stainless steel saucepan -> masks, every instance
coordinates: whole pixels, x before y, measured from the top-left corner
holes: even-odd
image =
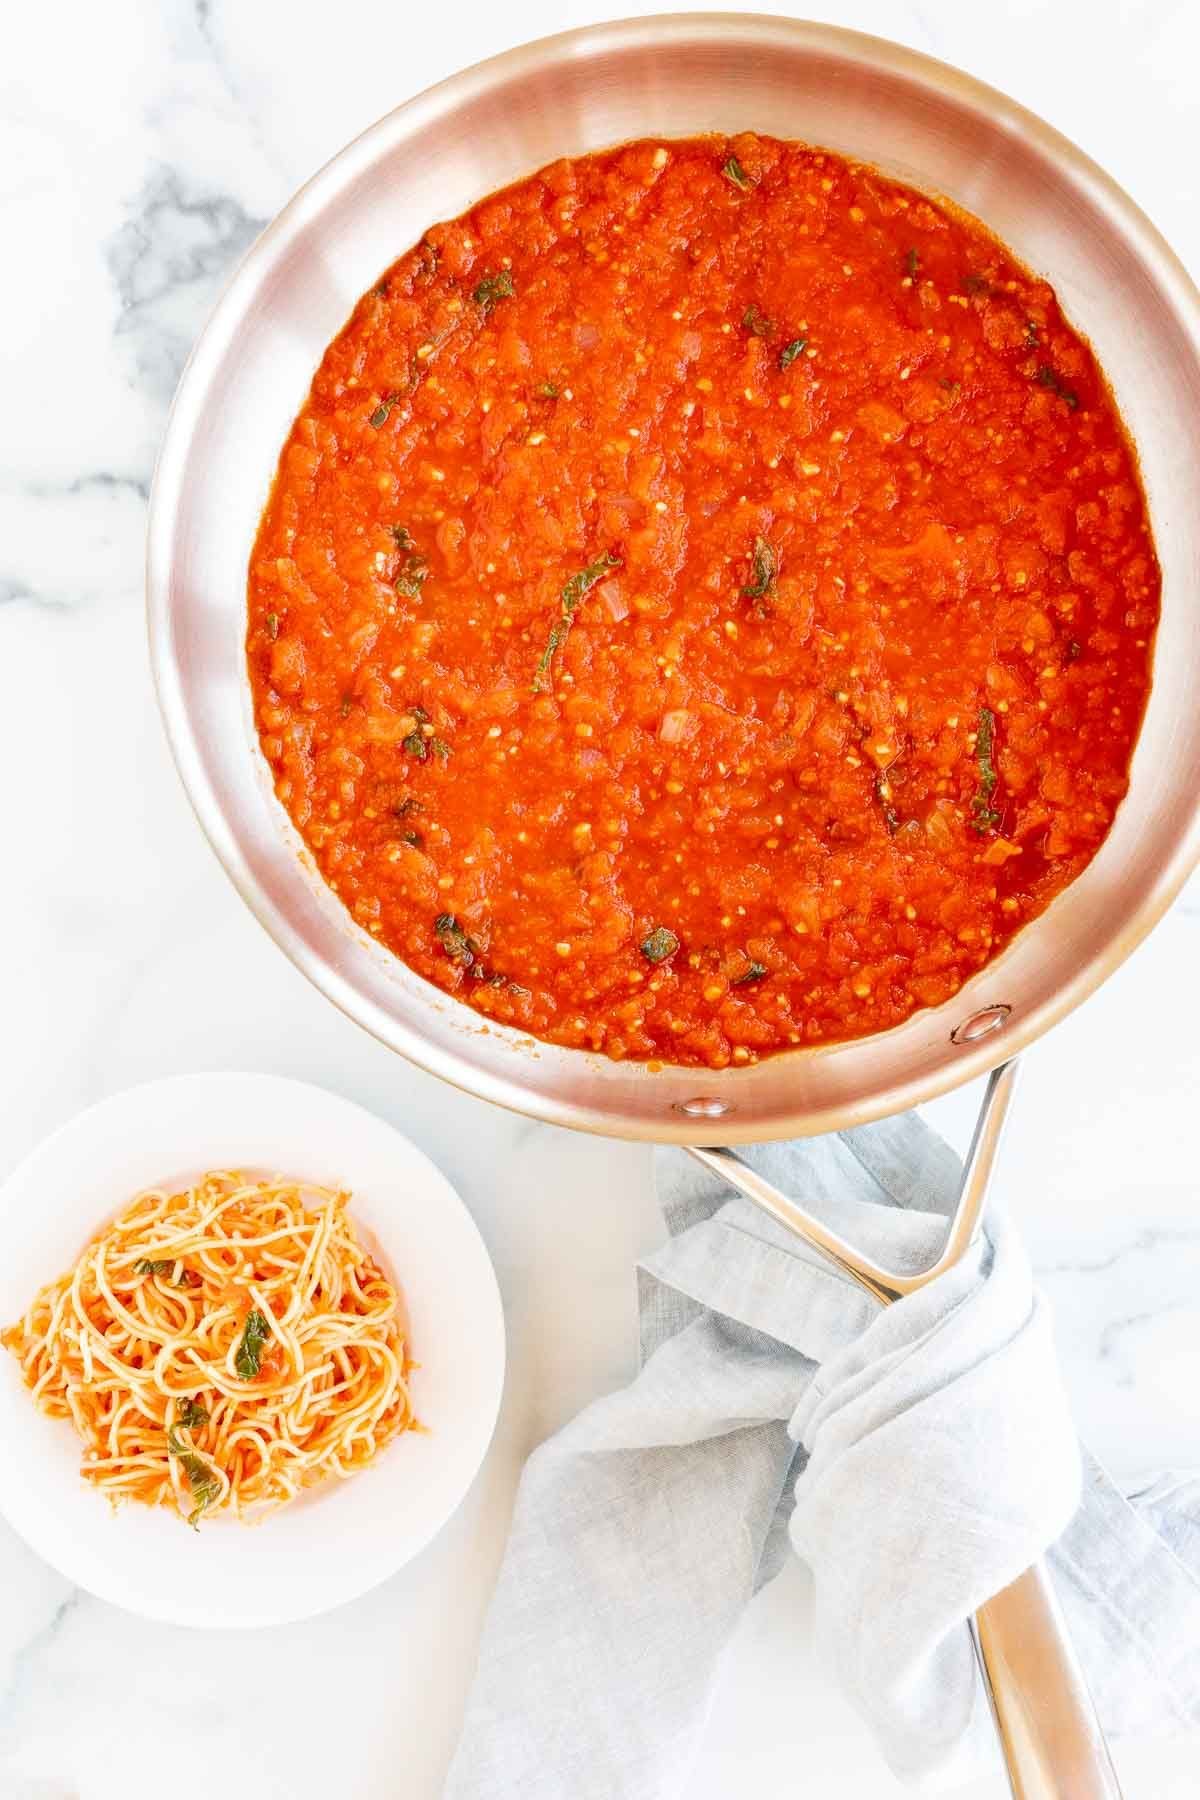
[[[1004,96],[939,63],[878,39],[785,18],[711,14],[638,19],[550,38],[468,70],[402,106],[346,148],[299,193],[254,246],[223,297],[182,378],[160,457],[151,509],[147,560],[153,666],[172,749],[200,821],[245,901],[292,960],[347,1014],[416,1063],[481,1097],[562,1125],[631,1138],[718,1147],[836,1130],[910,1107],[1011,1059],[1096,987],[1152,927],[1200,855],[1200,505],[1200,296],[1159,234],[1122,191],[1073,145]],[[427,226],[551,160],[633,138],[751,129],[828,146],[966,207],[1052,282],[1068,316],[1091,340],[1137,443],[1165,582],[1152,691],[1126,797],[1105,845],[1081,878],[952,1000],[872,1039],[787,1053],[746,1069],[658,1071],[545,1045],[490,1024],[421,980],[359,930],[319,878],[277,801],[255,737],[243,652],[247,559],[281,446],[323,351],[365,289]],[[1093,1796],[1111,1793],[1084,1720],[1070,1750],[1038,1727],[1036,1706],[1017,1732],[1037,1739],[1019,1794]],[[1025,1645],[1043,1645],[1058,1676],[1043,1687],[1067,1705],[1073,1691],[1047,1618]],[[993,1083],[981,1130],[985,1170],[1006,1084]],[[1053,1786],[1046,1769],[1070,1753],[1079,1779]],[[995,1650],[991,1673],[1011,1696],[1007,1656]],[[815,1235],[793,1206],[791,1224]]]

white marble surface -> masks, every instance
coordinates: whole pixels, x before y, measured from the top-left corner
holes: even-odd
[[[398,1122],[441,1163],[474,1209],[496,1258],[508,1308],[512,1364],[501,1428],[486,1470],[454,1524],[416,1565],[364,1600],[322,1620],[245,1640],[151,1627],[73,1591],[0,1526],[0,1797],[16,1800],[149,1800],[169,1784],[200,1779],[266,1800],[437,1795],[522,1457],[548,1430],[631,1369],[633,1259],[658,1233],[645,1151],[530,1126],[433,1084],[352,1028],[293,972],[240,905],[199,836],[168,761],[150,692],[142,627],[141,532],[155,448],[180,364],[231,263],[299,182],[368,121],[461,63],[525,38],[606,15],[603,0],[461,0],[455,9],[341,0],[335,9],[279,0],[108,0],[103,7],[47,0],[8,10],[0,82],[0,359],[0,752],[6,820],[1,897],[0,1174],[59,1121],[98,1096],[160,1072],[232,1065],[292,1072],[347,1093]],[[1200,963],[1200,888],[1194,883],[1148,943],[1098,997],[1031,1055],[1003,1176],[1057,1309],[1061,1347],[1082,1429],[1118,1472],[1200,1457],[1200,1239],[1191,1140],[1200,1058],[1190,1001]],[[846,0],[810,10],[944,56],[1022,98],[1096,155],[1155,217],[1193,268],[1200,268],[1196,87],[1200,18],[1190,0],[1011,0],[989,9],[954,0]],[[742,1795],[884,1796],[899,1792],[812,1657],[805,1576],[795,1565],[751,1607],[730,1653],[686,1800]],[[1125,1745],[1118,1755],[1131,1800],[1179,1800],[1196,1792],[1196,1745]],[[963,1133],[969,1095],[934,1109],[953,1136]],[[970,1789],[970,1800],[994,1800],[995,1781]]]

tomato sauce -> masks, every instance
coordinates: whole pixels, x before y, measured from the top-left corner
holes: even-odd
[[[1052,294],[977,223],[871,170],[798,144],[747,136],[631,145],[551,166],[432,230],[362,300],[327,352],[285,447],[250,562],[247,652],[258,728],[280,799],[353,919],[422,975],[487,1015],[547,1040],[625,1057],[722,1068],[786,1048],[880,1031],[946,999],[1085,868],[1111,826],[1144,708],[1161,585],[1135,458],[1099,367]]]

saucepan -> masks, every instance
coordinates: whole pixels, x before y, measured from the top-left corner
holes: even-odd
[[[1123,192],[1076,148],[1010,100],[945,66],[878,39],[782,18],[707,14],[661,17],[595,27],[516,50],[457,76],[402,106],[346,148],[298,194],[253,247],[224,296],[184,372],[161,453],[151,509],[147,570],[153,662],[168,733],[192,804],[232,879],[271,935],[332,1001],[394,1049],[474,1094],[558,1124],[632,1138],[688,1143],[703,1119],[706,1143],[745,1143],[846,1128],[929,1099],[1012,1056],[1072,1008],[1118,965],[1157,919],[1200,854],[1200,602],[1200,297],[1166,244]],[[873,1038],[798,1051],[710,1074],[621,1064],[498,1029],[421,980],[355,926],[312,868],[275,799],[254,731],[242,657],[247,558],[281,446],[322,353],[360,294],[428,226],[554,158],[653,133],[670,136],[753,127],[857,156],[977,214],[1055,287],[1069,319],[1091,339],[1138,446],[1165,584],[1152,690],[1126,796],[1107,841],[1082,876],[951,1000]]]
[[[890,42],[777,16],[673,15],[604,25],[522,47],[459,75],[400,107],[354,141],[306,185],[256,243],[221,300],[183,375],[161,453],[151,507],[147,576],[153,665],[171,746],[198,817],[239,891],[278,944],[333,1002],[392,1048],[475,1095],[561,1125],[637,1139],[721,1148],[845,1128],[910,1107],[990,1070],[994,1073],[965,1187],[957,1242],[973,1227],[1010,1087],[1013,1058],[1111,974],[1156,921],[1200,856],[1200,506],[1200,295],[1152,225],[1115,183],[1073,145],[997,91]],[[1081,877],[950,1000],[870,1039],[782,1053],[750,1067],[717,1071],[636,1066],[536,1042],[490,1023],[417,977],[357,928],[319,877],[275,798],[254,730],[243,652],[248,554],[282,443],[323,351],[361,294],[426,227],[553,159],[656,133],[666,137],[749,129],[824,145],[973,211],[1055,288],[1069,319],[1090,338],[1137,444],[1165,583],[1151,694],[1125,797],[1106,842]],[[1111,1794],[1082,1709],[1072,1745],[1042,1738],[1019,1793]],[[1073,1697],[1052,1619],[1031,1622],[1028,1594],[1007,1644],[1042,1645],[1057,1676],[1034,1679],[1066,1704]],[[827,1241],[821,1247],[887,1298],[886,1272],[865,1270],[851,1247]],[[820,1224],[761,1191],[753,1196],[819,1242]],[[1047,1773],[1060,1751],[1086,1772],[1071,1786]],[[992,1681],[1011,1690],[1003,1646],[992,1648]],[[741,1163],[724,1161],[735,1181],[753,1187]]]

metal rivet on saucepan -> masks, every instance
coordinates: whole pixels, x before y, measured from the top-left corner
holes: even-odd
[[[734,1110],[730,1102],[712,1096],[701,1096],[687,1100],[674,1103],[674,1110],[689,1117],[702,1118],[717,1118],[722,1117]]]
[[[982,1008],[972,1014],[950,1033],[951,1041],[957,1045],[972,1043],[999,1029],[1012,1011],[1012,1006],[1003,1003]]]

